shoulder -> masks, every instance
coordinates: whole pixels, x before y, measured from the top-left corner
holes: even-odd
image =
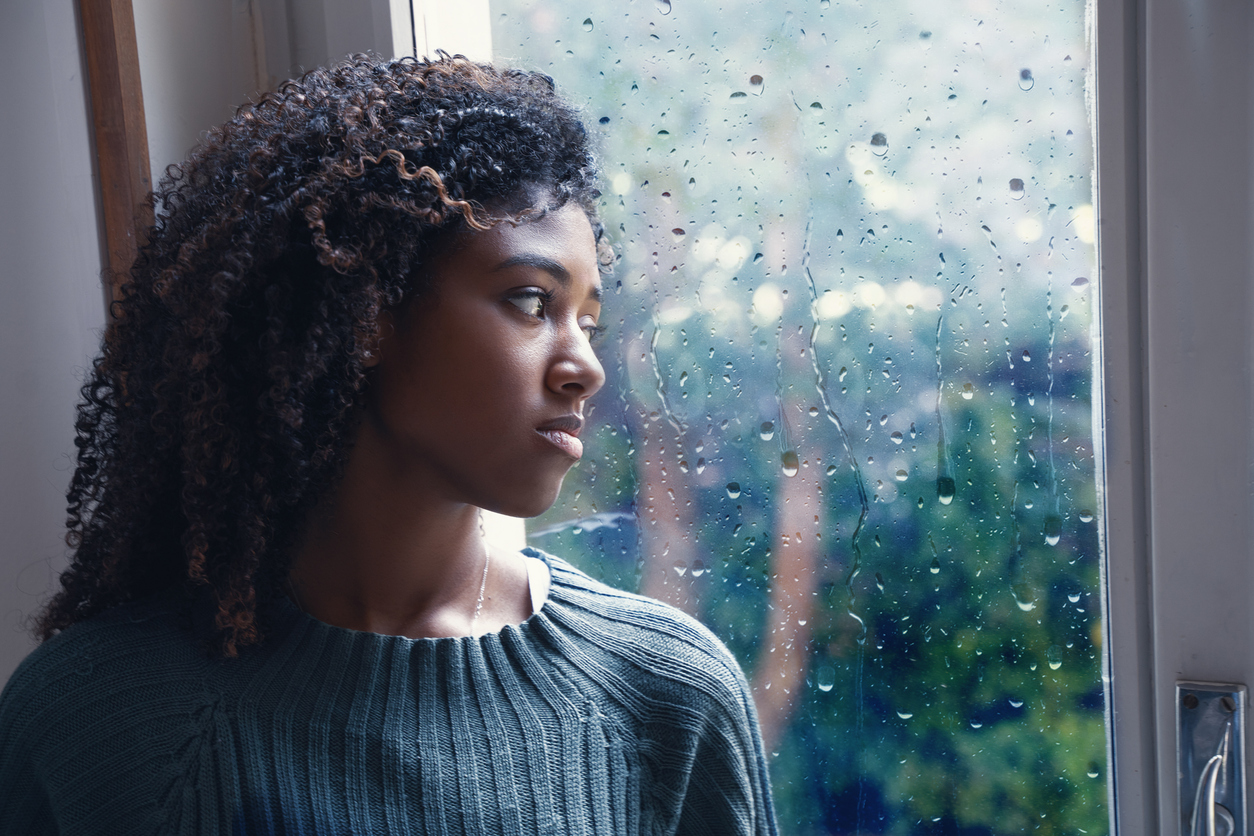
[[[676,608],[650,598],[619,590],[596,580],[561,559],[530,550],[533,555],[544,558],[552,570],[552,587],[544,612],[576,642],[613,661],[615,667],[633,674],[634,680],[656,679],[667,692],[696,691],[706,700],[722,703],[736,715],[751,711],[748,690],[740,666],[725,645],[703,624]]]
[[[169,681],[190,678],[208,662],[189,633],[181,628],[170,596],[160,596],[123,605],[69,628],[36,648],[15,670],[0,696],[0,746],[56,744],[58,735],[80,733],[91,726],[93,720],[128,708],[132,715],[143,715],[143,695],[163,691],[170,696]]]

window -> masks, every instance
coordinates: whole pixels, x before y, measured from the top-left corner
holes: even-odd
[[[595,405],[589,451],[556,508],[530,526],[529,540],[613,582],[672,602],[704,620],[731,646],[753,680],[785,833],[1107,832],[1108,824],[1101,648],[1100,552],[1092,403],[1094,358],[1093,148],[1084,95],[1089,58],[1083,5],[812,3],[793,9],[749,2],[596,4],[575,9],[547,0],[496,0],[493,39],[498,56],[549,72],[577,100],[604,141],[608,189],[603,216],[621,254],[606,316],[612,331],[602,351],[612,383]]]

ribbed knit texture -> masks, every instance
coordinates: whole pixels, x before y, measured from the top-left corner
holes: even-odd
[[[269,638],[236,659],[209,660],[183,628],[170,596],[127,605],[69,629],[34,651],[15,672],[0,698],[0,834],[518,834],[774,834],[776,829],[755,712],[741,670],[721,643],[699,623],[666,605],[605,587],[557,558],[545,556],[553,581],[544,608],[524,623],[484,637],[410,640],[323,625],[282,600]]]

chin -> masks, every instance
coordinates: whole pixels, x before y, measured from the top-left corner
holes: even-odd
[[[560,480],[556,486],[536,486],[528,491],[521,491],[509,498],[502,498],[491,506],[483,505],[487,510],[513,517],[529,518],[539,516],[552,507],[560,492],[561,484]]]

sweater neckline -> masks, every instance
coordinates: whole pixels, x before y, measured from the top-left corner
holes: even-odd
[[[400,643],[408,646],[427,645],[434,647],[453,645],[479,645],[488,641],[498,644],[508,635],[520,635],[532,632],[541,621],[547,621],[555,595],[559,595],[559,583],[552,556],[540,550],[528,546],[520,550],[524,555],[541,560],[549,573],[549,590],[541,607],[520,623],[506,625],[498,631],[477,635],[411,638],[406,636],[357,630],[327,623],[305,612],[286,594],[273,599],[283,618],[291,624],[301,624],[327,637],[353,641]]]

